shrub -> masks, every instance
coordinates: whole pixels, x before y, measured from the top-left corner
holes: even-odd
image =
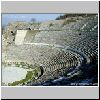
[[[65,20],[63,24],[63,26],[72,22],[76,22],[76,20],[71,18],[72,19]]]
[[[53,26],[53,23],[51,23],[50,22],[49,27]]]

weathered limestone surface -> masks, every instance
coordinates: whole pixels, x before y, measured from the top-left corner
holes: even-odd
[[[35,63],[40,65],[41,66],[42,66],[44,71],[42,76],[34,82],[32,82],[26,85],[32,85],[50,80],[51,79],[57,78],[61,76],[62,75],[68,75],[71,77],[76,76],[74,75],[80,76],[81,74],[84,76],[86,70],[89,75],[85,77],[87,78],[90,74],[90,77],[95,76],[96,78],[97,74],[92,72],[94,70],[95,73],[97,71],[98,55],[98,16],[96,15],[94,16],[80,17],[76,17],[68,18],[61,20],[55,20],[41,23],[38,27],[38,25],[30,25],[29,23],[19,22],[16,24],[13,23],[7,26],[4,31],[3,38],[3,50],[2,52],[3,56],[3,61],[23,61],[32,63],[34,65]],[[70,70],[73,69],[70,73],[69,69]],[[81,70],[83,72],[80,74]]]

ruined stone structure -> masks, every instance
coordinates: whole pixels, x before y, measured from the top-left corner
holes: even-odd
[[[17,33],[15,39],[15,45],[23,45],[25,36],[26,36],[27,32],[27,30],[17,30]]]
[[[15,38],[15,40],[8,45],[7,50],[3,49],[3,61],[8,61],[6,60],[15,61],[26,61],[32,64],[32,65],[37,64],[43,68],[43,74],[39,77],[33,81],[28,82],[26,85],[40,85],[38,84],[46,85],[52,85],[54,81],[53,80],[58,78],[62,76],[66,76],[67,82],[63,84],[66,85],[71,85],[68,82],[72,81],[77,81],[82,82],[82,79],[91,79],[93,83],[97,82],[98,58],[98,17],[99,16],[95,15],[94,16],[74,18],[69,18],[67,19],[50,21],[41,23],[38,29],[27,30],[22,28],[22,30],[17,29],[17,33],[14,37],[10,34],[7,38]],[[50,83],[49,84],[45,84],[45,82],[47,82],[50,81]],[[77,80],[77,77],[81,79]],[[58,85],[61,84],[60,82]],[[5,45],[4,48],[6,48]]]

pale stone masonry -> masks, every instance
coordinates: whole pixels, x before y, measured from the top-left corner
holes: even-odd
[[[15,39],[15,45],[22,45],[24,43],[24,39],[27,33],[27,30],[17,30],[17,33]]]

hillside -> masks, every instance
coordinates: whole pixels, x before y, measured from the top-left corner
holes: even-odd
[[[3,29],[2,40],[2,63],[7,67],[10,63],[10,65],[15,64],[13,65],[19,64],[19,67],[20,66],[22,62],[28,68],[31,64],[32,73],[34,73],[34,77],[32,78],[28,81],[23,84],[22,83],[17,85],[46,85],[57,85],[57,86],[61,85],[68,86],[72,85],[72,83],[81,83],[76,85],[79,85],[83,83],[85,83],[82,85],[93,85],[97,84],[98,80],[98,51],[98,17],[95,13],[95,15],[81,16],[79,15],[75,16],[71,16],[60,18],[56,18],[58,19],[54,20],[43,22],[38,25],[37,23],[33,24],[28,23],[24,22],[15,22],[11,23],[6,27]],[[20,37],[25,39],[22,44],[20,45],[15,44],[17,30],[27,30],[25,37]],[[40,71],[36,70],[38,74],[34,72],[34,68],[38,67],[37,66],[41,69],[38,70]],[[3,83],[3,84],[8,85],[10,84],[7,84]]]

